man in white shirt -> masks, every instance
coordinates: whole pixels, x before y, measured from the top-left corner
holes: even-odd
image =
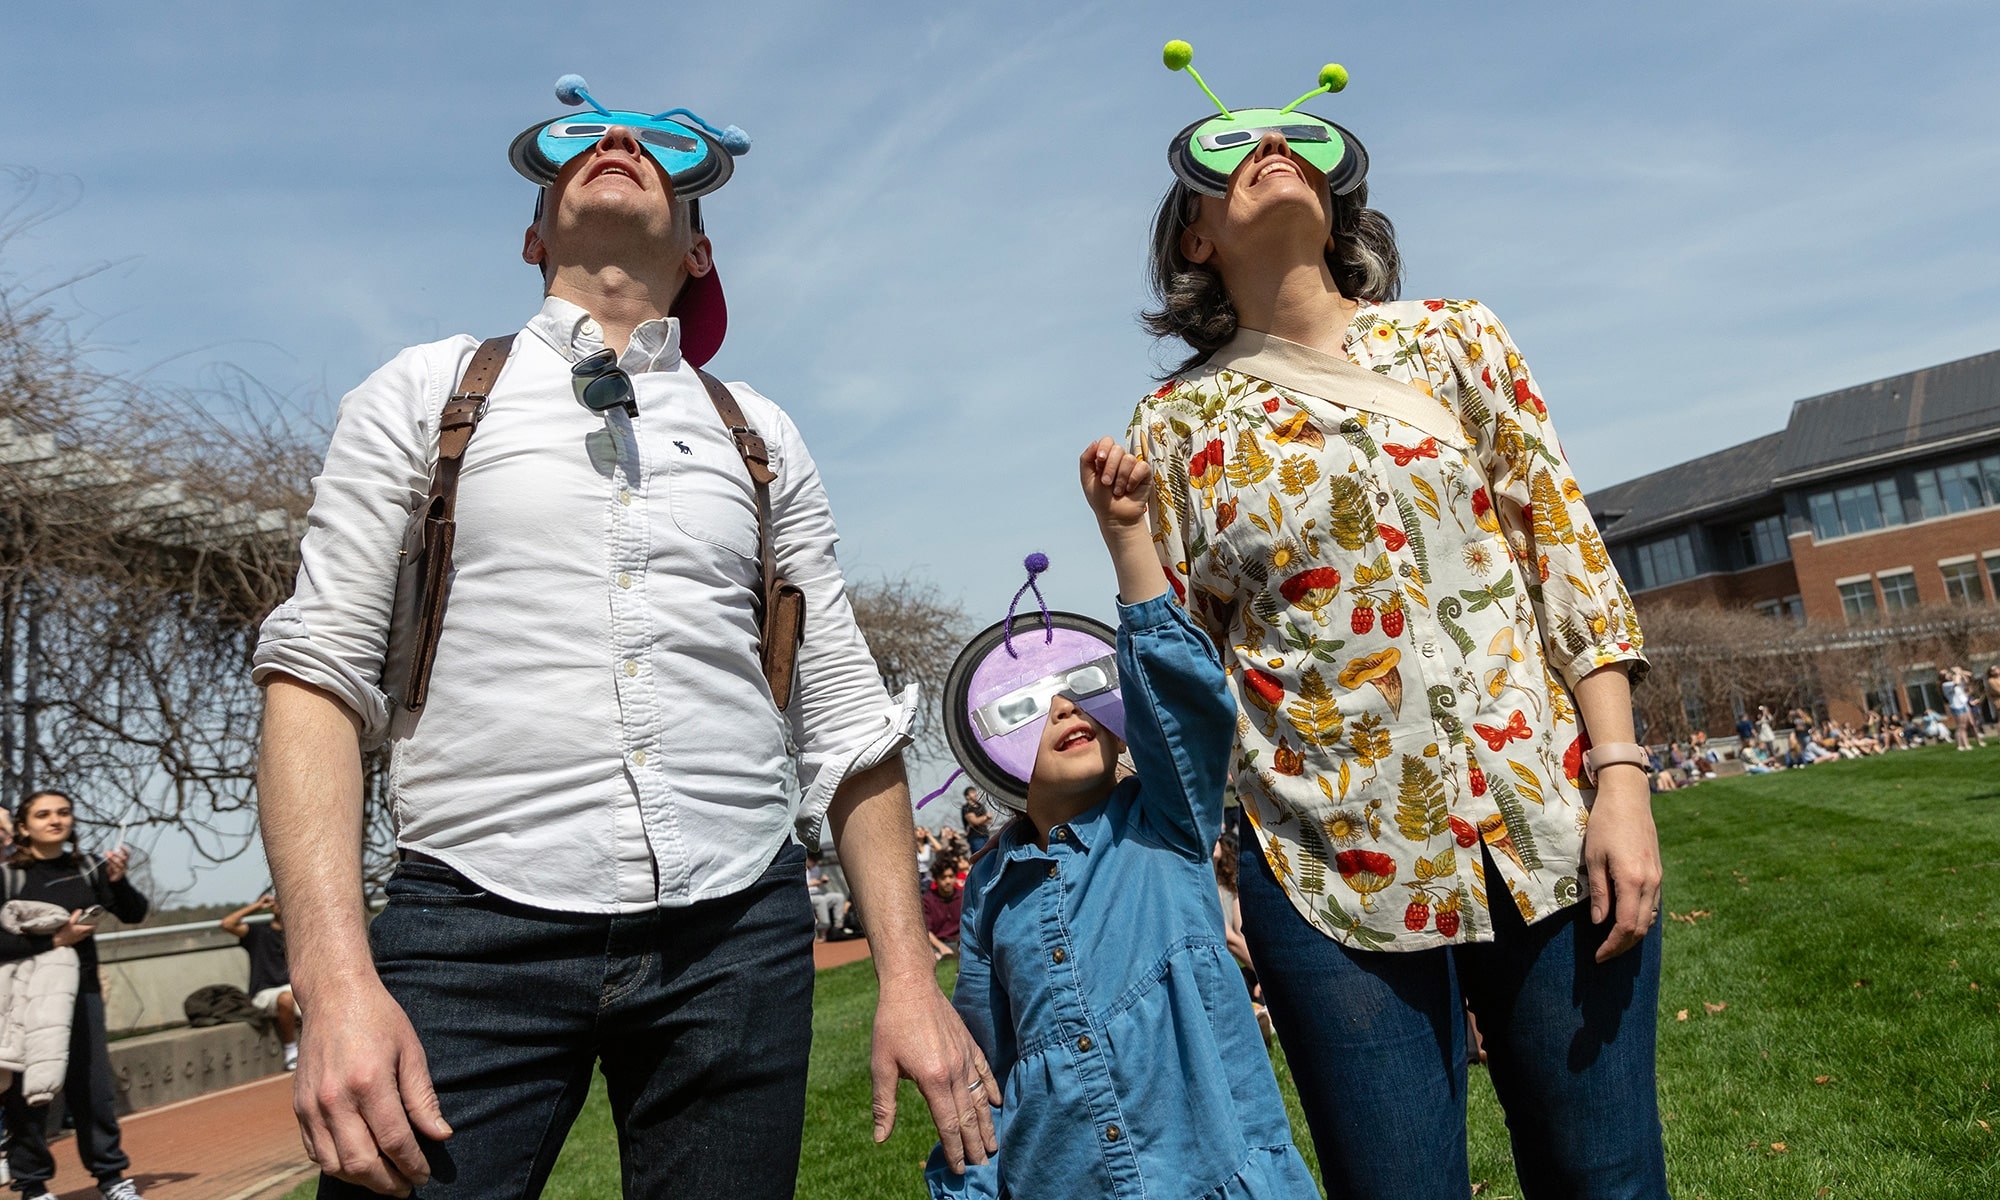
[[[759,666],[759,514],[753,483],[695,368],[720,344],[725,316],[696,198],[724,183],[748,139],[692,117],[606,111],[570,76],[557,94],[596,111],[531,127],[513,145],[514,165],[544,187],[522,256],[543,271],[545,303],[515,341],[463,459],[451,588],[426,701],[414,712],[381,688],[403,530],[429,488],[443,406],[476,348],[466,336],[405,350],[345,398],[313,502],[296,593],[266,621],[253,668],[268,694],[259,788],[264,841],[288,917],[293,983],[306,1024],[294,1099],[309,1152],[326,1173],[320,1195],[537,1196],[599,1065],[621,1132],[626,1194],[645,1197],[791,1196],[802,1131],[811,1016],[813,926],[802,851],[828,820],[866,924],[881,987],[873,1049],[877,1141],[889,1135],[898,1073],[917,1081],[955,1163],[989,1156],[998,1083],[935,982],[911,869],[912,818],[901,759],[916,697],[889,698],[854,621],[834,552],[835,527],[813,462],[789,417],[742,383],[729,388],[771,451],[771,534],[779,572],[806,594],[805,632],[791,702],[780,712]],[[388,739],[401,862],[371,928],[360,889],[361,752]],[[631,402],[597,412],[581,403],[571,367],[608,348]]]

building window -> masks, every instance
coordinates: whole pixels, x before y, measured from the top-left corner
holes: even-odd
[[[1946,705],[1935,668],[1925,667],[1910,670],[1906,677],[1906,693],[1909,701],[1911,714],[1921,714],[1928,710],[1941,713],[1945,711]]]
[[[1804,623],[1804,613],[1802,596],[1795,594],[1781,598],[1759,601],[1753,604],[1753,610],[1760,615],[1776,619],[1783,619],[1798,623]]]
[[[1737,547],[1741,563],[1747,567],[1789,559],[1789,548],[1784,529],[1784,517],[1771,516],[1737,527]]]
[[[1939,566],[1944,579],[1946,597],[1951,603],[1959,605],[1982,605],[1986,600],[1978,563],[1970,558]]]
[[[1929,518],[1967,511],[2000,503],[2000,456],[1990,456],[1982,460],[1964,462],[1915,472],[1915,480],[1923,516]]]
[[[1903,522],[1899,493],[1892,478],[1811,495],[1809,503],[1816,537],[1821,540],[1878,529]]]
[[[1986,553],[1984,560],[1990,588],[1992,593],[1996,598],[2000,598],[2000,551]]]
[[[1878,575],[1881,590],[1882,604],[1885,611],[1894,612],[1914,608],[1919,603],[1914,571],[1906,568],[1900,571]]]
[[[1640,589],[1656,588],[1693,577],[1696,573],[1691,537],[1687,532],[1670,537],[1640,544],[1632,552]]]
[[[1855,624],[1871,622],[1877,616],[1878,610],[1874,582],[1868,579],[1838,584],[1843,607],[1848,623]]]

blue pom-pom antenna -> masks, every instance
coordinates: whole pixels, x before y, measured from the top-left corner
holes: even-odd
[[[751,140],[748,134],[739,127],[731,123],[723,129],[718,139],[725,149],[733,155],[747,154],[751,147]]]
[[[563,75],[556,81],[555,92],[558,100],[567,105],[576,106],[584,105],[587,85],[582,76],[573,73]]]
[[[1029,554],[1024,560],[1024,568],[1032,575],[1037,575],[1044,572],[1049,568],[1050,562],[1046,554],[1038,551]]]

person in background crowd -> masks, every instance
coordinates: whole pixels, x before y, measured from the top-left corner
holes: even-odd
[[[1759,705],[1757,711],[1756,728],[1758,740],[1768,749],[1775,751],[1777,743],[1772,721],[1772,714],[1767,706]]]
[[[1983,687],[1988,722],[2000,727],[2000,662],[1990,666],[1985,673]]]
[[[922,899],[926,927],[934,955],[938,960],[957,954],[960,935],[960,922],[963,899],[960,877],[955,863],[948,859],[942,859],[933,864],[931,876],[925,887]]]
[[[978,854],[992,834],[992,818],[975,787],[966,787],[963,792],[961,815],[963,827],[970,851],[974,855]]]
[[[1973,749],[1971,741],[1976,733],[1980,744],[1984,746],[1984,739],[1972,714],[1971,698],[1968,686],[1970,675],[1962,668],[1946,668],[1939,673],[1940,682],[1946,701],[1950,724],[1959,752]]]
[[[1961,723],[1969,727],[1969,735],[1983,747],[1986,742],[1985,722],[1982,714],[1984,689],[1981,681],[1967,668],[1960,666],[1953,669],[1953,674],[1966,698],[1966,710]]]
[[[826,870],[820,851],[809,851],[806,856],[807,864],[806,880],[814,911],[816,940],[825,940],[829,932],[840,927],[845,919],[848,902],[846,894],[833,886],[831,874]]]
[[[1735,728],[1740,747],[1748,747],[1756,743],[1758,739],[1756,723],[1748,713],[1737,719]]]
[[[248,990],[254,1006],[275,1023],[282,1044],[286,1071],[296,1070],[300,1016],[291,987],[281,912],[274,894],[267,892],[256,901],[222,918],[220,926],[224,932],[237,938],[250,959]],[[271,913],[270,922],[251,924],[246,918],[259,913]]]
[[[1653,791],[1662,792],[1677,790],[1680,785],[1671,767],[1662,765],[1659,754],[1649,747],[1647,751],[1648,769],[1651,778]]]
[[[1237,892],[1239,877],[1239,838],[1225,814],[1225,826],[1216,842],[1212,858],[1224,924],[1225,946],[1240,968],[1262,1034],[1268,1046],[1274,1035],[1268,1010],[1263,1002],[1248,944],[1243,935],[1241,910]]]
[[[936,840],[929,829],[922,825],[917,825],[914,831],[915,859],[920,881],[927,877],[935,856],[937,848]]]
[[[141,1200],[136,1186],[123,1175],[131,1163],[122,1149],[94,933],[99,916],[106,911],[128,925],[145,919],[150,904],[128,879],[129,854],[122,846],[100,857],[77,849],[73,800],[61,791],[40,791],[29,796],[16,811],[16,848],[6,865],[0,902],[16,899],[48,902],[72,911],[70,923],[52,936],[0,934],[0,961],[26,958],[57,946],[75,946],[79,962],[78,987],[72,1014],[68,1065],[62,1095],[75,1124],[77,1158],[95,1178],[103,1200]],[[15,1190],[25,1197],[45,1196],[56,1167],[48,1146],[48,1105],[27,1105],[18,1075],[0,1102],[4,1116],[7,1159]]]

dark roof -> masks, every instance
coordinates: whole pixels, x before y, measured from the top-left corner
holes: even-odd
[[[1619,484],[1593,491],[1587,498],[1590,510],[1597,515],[1606,538],[1618,541],[1654,525],[1678,523],[1704,513],[1724,510],[1774,492],[1770,484],[1786,447],[1788,432],[1774,433]]]
[[[1781,486],[1855,467],[1873,459],[1905,456],[1915,451],[1947,448],[1955,443],[1991,439],[2000,429],[2000,351],[1995,351],[1794,402],[1786,431],[1783,452],[1771,482]]]

